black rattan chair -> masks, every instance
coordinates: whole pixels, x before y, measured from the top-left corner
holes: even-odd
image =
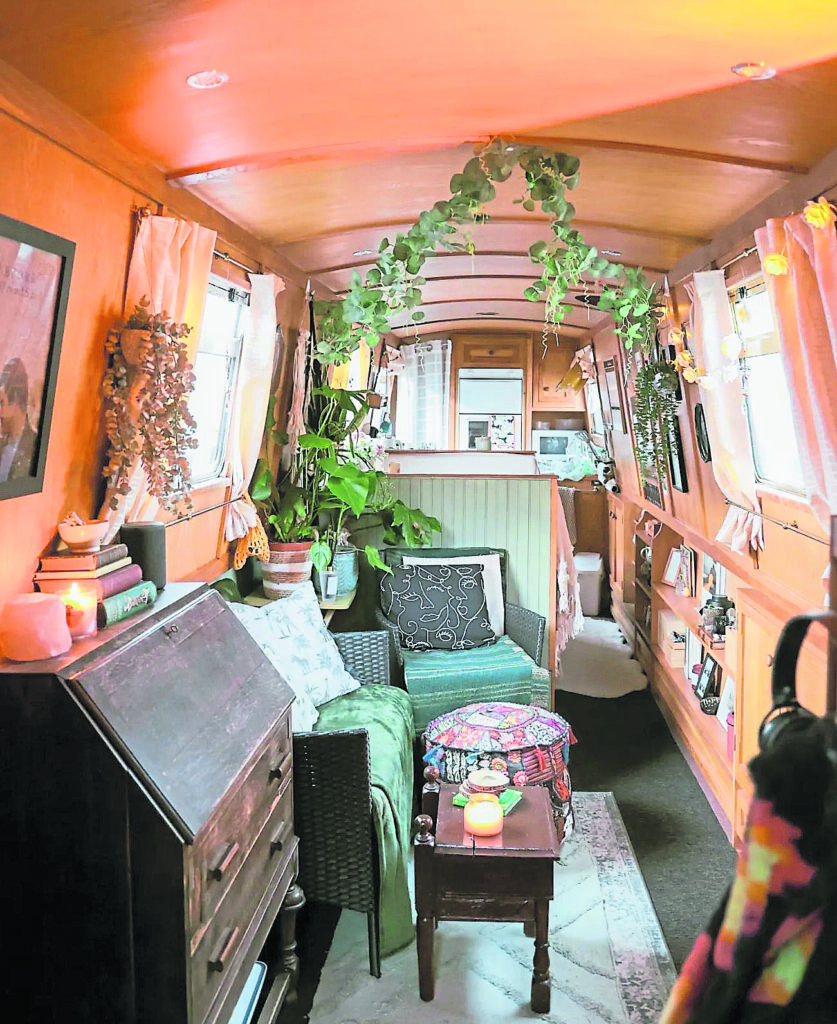
[[[368,733],[363,729],[321,731],[294,734],[294,821],[299,843],[300,883],[308,899],[367,914],[370,974],[381,977],[379,898],[379,859],[372,810],[372,793]],[[388,636],[384,631],[332,634],[348,671],[363,685],[390,683]]]

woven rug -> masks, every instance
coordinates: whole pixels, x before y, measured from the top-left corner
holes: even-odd
[[[524,936],[522,924],[441,922],[435,934],[436,993],[433,1001],[425,1004],[418,997],[415,943],[383,961],[383,978],[374,980],[368,973],[365,915],[346,911],[342,913],[310,1013],[311,1024],[460,1024],[510,1024],[521,1019],[538,1019],[559,1024],[656,1024],[676,973],[612,793],[575,793],[576,827],[555,867],[555,894],[550,910],[551,1011],[546,1015],[534,1015],[529,1005],[534,941]]]

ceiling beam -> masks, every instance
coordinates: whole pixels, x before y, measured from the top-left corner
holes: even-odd
[[[506,323],[522,323],[531,325],[537,330],[541,330],[543,326],[543,321],[536,318],[527,318],[499,315],[501,316],[488,318],[474,316],[452,317],[435,320],[425,320],[418,324],[408,324],[392,328],[393,333],[400,331],[408,331],[412,336],[416,331],[420,334],[426,333],[427,328],[441,324],[464,323],[475,323],[484,328],[490,326],[500,326]],[[593,329],[570,324],[563,323],[558,326],[558,334],[576,333],[580,336]]]
[[[457,281],[465,279],[470,280],[505,280],[533,280],[538,276],[528,256],[520,252],[478,252],[473,255],[480,258],[488,256],[508,258],[518,258],[527,262],[532,268],[531,272],[516,274],[503,274],[481,273],[464,275],[439,275],[429,277],[423,274],[428,282]],[[357,269],[366,266],[371,267],[375,264],[364,259],[359,261],[310,271],[319,275]],[[621,258],[613,260],[620,266],[630,268],[641,268],[650,274],[666,274],[665,269],[623,260]],[[467,253],[444,253],[434,253],[430,258],[437,256],[463,256]],[[347,289],[335,290],[336,295],[346,295]]]
[[[547,148],[580,148],[610,150],[693,160],[737,166],[776,174],[786,177],[808,174],[810,168],[804,165],[760,159],[733,154],[727,154],[624,141],[590,138],[514,135],[502,135],[504,141]]]

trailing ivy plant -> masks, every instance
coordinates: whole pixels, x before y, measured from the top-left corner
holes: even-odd
[[[635,451],[640,464],[656,468],[662,480],[667,477],[669,457],[675,456],[677,408],[679,403],[679,387],[677,370],[674,364],[666,361],[655,361],[644,365],[634,376],[633,418],[635,437]]]
[[[426,283],[421,274],[425,261],[439,249],[474,252],[473,243],[462,229],[491,220],[484,208],[496,195],[495,183],[505,182],[519,166],[525,179],[526,193],[515,201],[529,212],[539,208],[550,217],[551,240],[537,240],[529,249],[530,258],[540,269],[540,275],[523,293],[528,300],[545,302],[544,341],[551,329],[554,333],[568,311],[564,301],[571,288],[584,287],[588,277],[613,280],[600,297],[599,308],[610,312],[624,346],[650,352],[657,331],[657,307],[655,290],[639,268],[631,269],[610,262],[571,225],[576,210],[565,194],[578,185],[580,164],[576,156],[550,151],[537,146],[510,144],[496,138],[450,179],[450,196],[422,213],[408,231],[380,242],[376,264],[362,278],[356,271],[343,301],[316,303],[319,326],[315,358],[325,364],[346,362],[362,342],[373,348],[389,327],[390,318],[406,311],[414,324],[423,320],[421,287]]]

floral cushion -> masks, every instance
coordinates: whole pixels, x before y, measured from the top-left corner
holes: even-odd
[[[292,714],[294,731],[311,731],[318,717],[317,706],[358,688],[361,684],[347,672],[335,643],[325,626],[313,587],[309,582],[290,596],[259,607],[233,603],[229,607],[297,695]]]
[[[398,627],[402,647],[412,651],[435,650],[465,650],[496,642],[496,636],[489,621],[482,568],[479,564],[435,565],[416,564],[395,566],[381,581],[382,598],[381,607],[386,617]]]

